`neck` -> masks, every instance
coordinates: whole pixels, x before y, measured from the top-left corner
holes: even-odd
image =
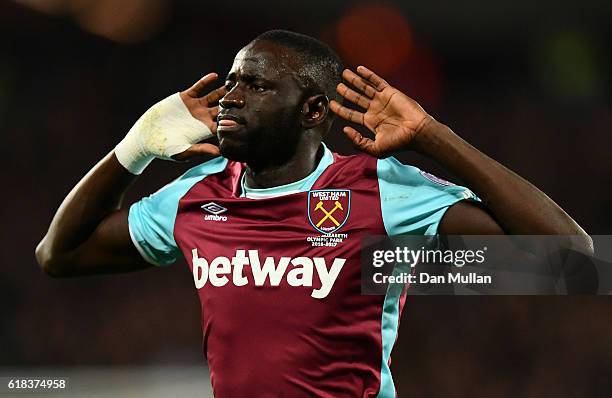
[[[250,188],[261,189],[284,185],[303,179],[315,170],[323,155],[324,150],[320,142],[310,142],[303,145],[299,145],[293,156],[287,161],[282,164],[278,165],[253,166],[252,164],[247,164],[246,173],[246,183]]]

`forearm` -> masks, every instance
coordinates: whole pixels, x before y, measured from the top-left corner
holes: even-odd
[[[365,109],[365,113],[348,108],[333,99],[330,103],[330,109],[345,120],[365,126],[375,135],[374,139],[365,137],[352,127],[346,126],[343,130],[356,147],[376,157],[384,157],[396,152],[412,149],[434,159],[446,169],[463,180],[467,186],[480,196],[494,219],[487,213],[489,219],[471,220],[467,223],[478,224],[471,231],[482,231],[488,233],[500,228],[507,233],[516,234],[575,235],[579,236],[581,249],[592,252],[592,240],[576,222],[545,194],[518,175],[482,153],[453,133],[451,129],[431,118],[418,103],[392,86],[374,72],[360,65],[355,73],[349,70],[343,71],[343,77],[354,89],[341,82],[337,87],[337,92],[345,99]],[[448,221],[448,216],[456,206],[452,206],[444,218]],[[449,230],[461,232],[461,225],[459,230],[453,227]]]
[[[415,144],[416,150],[435,160],[460,179],[479,196],[501,226],[507,233],[520,234],[575,235],[583,236],[587,245],[591,244],[586,233],[567,213],[545,194],[526,180],[478,150],[454,133],[451,129],[432,119],[418,134]]]
[[[66,197],[55,214],[48,231],[36,250],[37,257],[41,263],[57,257],[68,254],[88,239],[101,222],[105,218],[120,207],[124,193],[136,177],[120,165],[113,151],[106,156],[88,172]]]

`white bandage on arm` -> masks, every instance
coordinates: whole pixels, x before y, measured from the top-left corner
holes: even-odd
[[[129,131],[125,137],[115,148],[115,154],[121,165],[133,174],[141,174],[144,169],[155,157],[170,160],[171,156],[183,152],[192,145],[212,136],[210,129],[203,123],[192,116],[180,97],[179,93],[175,93],[152,106],[141,116]]]

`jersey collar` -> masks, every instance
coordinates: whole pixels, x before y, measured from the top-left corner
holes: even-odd
[[[316,169],[303,179],[287,184],[275,187],[259,189],[249,188],[246,184],[245,173],[242,174],[241,179],[241,197],[244,197],[252,199],[264,199],[288,195],[300,192],[304,192],[310,190],[316,181],[325,170],[329,166],[333,163],[333,154],[324,143],[322,143],[324,150],[323,156],[322,156]]]

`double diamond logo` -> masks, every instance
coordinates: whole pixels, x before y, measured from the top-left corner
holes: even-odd
[[[209,202],[209,203],[202,205],[201,208],[206,211],[214,215],[218,215],[227,211],[227,209],[213,202]]]

